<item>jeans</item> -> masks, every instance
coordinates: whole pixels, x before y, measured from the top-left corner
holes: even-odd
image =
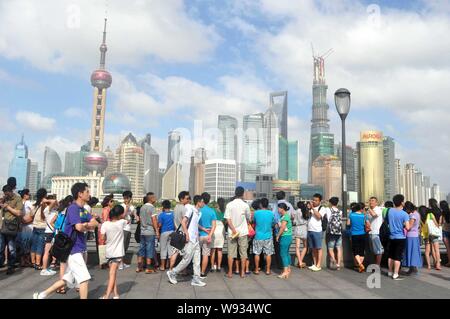
[[[182,271],[182,270],[186,269],[189,264],[193,261],[193,265],[194,275],[193,279],[199,279],[200,275],[200,251],[201,253],[199,242],[194,243],[190,242],[185,245],[184,250],[184,254],[183,258],[178,265],[174,268],[172,272],[176,275]]]
[[[31,253],[34,253],[40,256],[42,256],[44,252],[45,242],[45,229],[35,228],[34,227],[31,242]]]
[[[140,247],[138,252],[138,256],[150,259],[154,258],[155,254],[155,240],[156,236],[154,235],[141,235],[140,240]]]
[[[281,236],[280,239],[280,253],[283,267],[289,267],[291,263],[291,259],[290,257],[289,250],[292,240],[292,236]]]
[[[0,265],[3,265],[5,261],[5,250],[7,244],[8,246],[8,268],[13,268],[15,264],[16,258],[16,235],[14,236],[9,236],[1,234],[0,237]]]

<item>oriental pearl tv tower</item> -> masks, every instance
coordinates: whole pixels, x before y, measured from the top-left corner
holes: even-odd
[[[112,85],[112,76],[105,68],[105,64],[107,48],[106,41],[106,32],[107,18],[105,18],[103,36],[103,41],[100,47],[101,56],[99,68],[92,73],[91,78],[91,83],[94,88],[94,96],[92,122],[91,133],[91,152],[86,155],[84,159],[84,163],[87,170],[93,175],[102,174],[108,166],[107,155],[103,153],[104,135],[105,112],[106,106],[106,95],[107,89]]]

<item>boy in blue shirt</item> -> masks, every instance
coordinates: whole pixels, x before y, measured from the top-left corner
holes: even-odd
[[[208,265],[209,259],[211,252],[211,239],[215,231],[217,218],[215,210],[208,206],[211,198],[210,193],[204,192],[201,196],[205,205],[201,209],[201,217],[199,221],[199,227],[200,244],[202,252],[202,259],[201,274],[200,278],[203,279],[206,277],[206,270]]]

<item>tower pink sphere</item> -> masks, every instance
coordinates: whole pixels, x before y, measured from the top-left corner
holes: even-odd
[[[107,155],[101,152],[89,152],[84,158],[84,163],[85,167],[89,172],[93,172],[95,171],[99,173],[103,173],[106,169],[108,165]]]
[[[99,70],[94,71],[91,76],[91,82],[92,86],[93,86],[100,89],[108,88],[111,86],[112,82],[112,77],[110,73],[108,71],[99,69]]]

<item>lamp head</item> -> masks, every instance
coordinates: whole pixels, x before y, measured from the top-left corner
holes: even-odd
[[[351,99],[350,97],[351,93],[346,89],[345,88],[341,88],[335,92],[335,103],[337,111],[341,118],[341,119],[345,119],[347,116],[350,110]]]

